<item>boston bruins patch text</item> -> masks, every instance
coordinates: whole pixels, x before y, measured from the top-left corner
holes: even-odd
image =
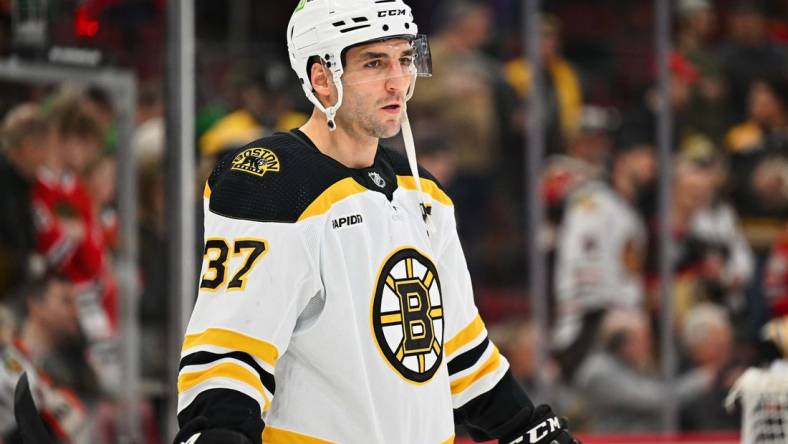
[[[262,177],[269,172],[280,172],[280,163],[276,154],[269,150],[264,148],[250,148],[236,155],[232,162],[232,170],[242,171]]]

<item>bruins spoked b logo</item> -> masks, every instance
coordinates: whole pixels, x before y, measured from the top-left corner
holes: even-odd
[[[376,343],[390,366],[410,382],[422,383],[431,379],[439,367],[442,359],[443,333],[444,323],[441,288],[436,268],[432,261],[414,249],[407,248],[397,251],[390,256],[382,267],[378,278],[372,303],[372,322]]]

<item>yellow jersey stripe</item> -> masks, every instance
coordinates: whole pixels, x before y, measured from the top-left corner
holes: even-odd
[[[453,444],[454,442],[455,436],[453,435],[446,440],[440,443],[443,444]]]
[[[456,395],[462,392],[471,385],[485,376],[499,368],[501,359],[501,356],[496,346],[493,346],[493,351],[491,355],[484,364],[472,373],[464,377],[458,379],[451,383],[451,389],[452,395]]]
[[[453,206],[453,201],[449,197],[434,181],[420,177],[421,186],[423,192],[431,196],[436,201],[448,206]],[[410,190],[418,190],[415,179],[411,176],[397,176],[398,184],[401,187]]]
[[[332,185],[313,201],[301,215],[298,220],[299,222],[309,218],[327,213],[333,205],[344,199],[359,193],[367,191],[367,189],[361,185],[352,178],[346,178]]]
[[[260,377],[255,373],[237,364],[225,362],[201,371],[183,373],[179,375],[177,386],[179,394],[184,392],[205,381],[216,378],[226,378],[239,381],[252,387],[260,393],[265,402],[264,409],[266,412],[270,405],[270,401],[264,390]]]
[[[275,346],[267,342],[234,331],[216,328],[211,328],[203,332],[186,336],[184,342],[182,349],[182,354],[194,347],[205,345],[216,346],[232,350],[244,352],[261,360],[274,367],[278,359],[278,351]]]
[[[210,199],[212,192],[212,191],[208,183],[206,182],[204,189],[203,197],[207,199]]]
[[[266,425],[262,434],[262,442],[265,444],[330,444],[334,442],[288,430],[273,427]]]
[[[471,341],[484,331],[484,324],[479,315],[477,314],[475,318],[471,322],[444,345],[444,351],[447,357],[451,356],[459,349]]]

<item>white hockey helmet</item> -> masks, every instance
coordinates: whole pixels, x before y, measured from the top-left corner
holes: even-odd
[[[329,127],[333,131],[336,127],[335,120],[336,114],[343,101],[343,90],[342,77],[344,70],[342,55],[347,48],[364,43],[404,37],[410,41],[415,51],[411,74],[413,79],[407,98],[412,97],[416,76],[431,76],[431,59],[426,36],[418,35],[418,28],[413,19],[411,8],[401,0],[301,0],[291,18],[287,33],[287,40],[290,63],[299,78],[307,98],[326,115]],[[318,57],[332,74],[338,97],[335,104],[326,107],[316,97],[310,81],[309,62],[314,57]]]

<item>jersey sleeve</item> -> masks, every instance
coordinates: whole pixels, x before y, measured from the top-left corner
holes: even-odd
[[[488,333],[475,305],[470,274],[456,229],[453,206],[436,202],[432,210],[437,220],[438,233],[434,236],[439,274],[442,278],[443,293],[452,299],[451,312],[447,311],[443,351],[447,364],[454,409],[455,422],[465,425],[473,438],[479,440],[493,439],[512,432],[522,421],[523,416],[529,417],[533,409],[533,404],[511,375],[508,362],[488,337]]]
[[[286,351],[298,317],[310,300],[320,294],[315,264],[301,226],[295,223],[258,221],[214,211],[211,204],[205,203],[205,245],[197,300],[182,347],[178,385],[178,417],[181,428],[179,439],[185,441],[198,432],[213,429],[227,429],[242,433],[254,443],[260,443],[264,424],[263,419],[275,394],[275,373],[278,360]],[[218,199],[240,199],[233,205],[244,206],[243,196],[214,196],[213,203]],[[207,202],[211,202],[211,187],[206,187]]]

